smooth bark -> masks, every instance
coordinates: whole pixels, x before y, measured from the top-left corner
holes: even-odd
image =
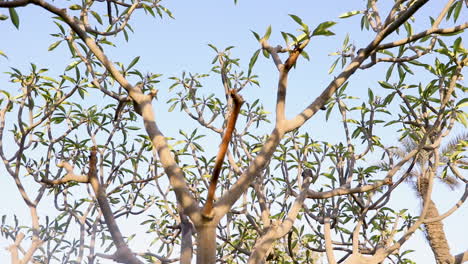
[[[211,222],[201,225],[195,227],[197,235],[196,239],[197,245],[197,259],[196,264],[216,264],[216,225]]]
[[[188,217],[183,214],[180,214],[181,220],[180,227],[181,225],[181,233],[182,237],[181,241],[181,245],[180,264],[189,264],[192,262],[193,250],[192,235],[193,231],[193,227],[189,220],[188,221]]]

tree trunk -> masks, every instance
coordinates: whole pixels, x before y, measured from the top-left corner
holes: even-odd
[[[189,221],[187,216],[181,213],[180,215],[181,219],[181,232],[182,234],[181,245],[180,264],[191,264],[192,262],[193,246],[192,240],[192,236],[193,230],[191,222]]]
[[[206,225],[196,226],[196,230],[197,236],[196,240],[197,242],[197,264],[215,264],[216,260],[216,225],[210,224]]]
[[[434,221],[436,222],[427,223],[424,225],[426,233],[426,236],[428,240],[435,257],[438,264],[448,264],[452,263],[453,258],[451,254],[447,239],[445,234],[442,221]],[[428,209],[426,217],[427,218],[439,217],[439,213],[433,201],[429,199]]]
[[[434,254],[437,264],[448,264],[453,263],[453,256],[451,255],[449,246],[444,230],[442,221],[436,221],[424,224],[425,232],[431,248]],[[438,210],[432,199],[430,199],[427,201],[428,205],[427,213],[425,218],[432,218],[440,216]],[[424,198],[427,191],[428,186],[427,179],[420,179],[420,185],[418,189],[420,196]]]

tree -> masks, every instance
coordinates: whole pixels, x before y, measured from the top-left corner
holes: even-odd
[[[448,241],[445,234],[443,222],[436,205],[431,198],[424,203],[427,203],[427,216],[434,220],[423,223],[426,235],[437,262],[438,263],[451,263],[453,257],[451,253]],[[468,134],[462,134],[446,145],[440,150],[440,163],[445,165],[445,169],[443,169],[441,174],[435,174],[434,176],[452,189],[456,187],[458,183],[456,176],[452,176],[446,173],[450,168],[451,161],[449,160],[451,156],[459,154],[456,151],[462,143],[467,141]],[[430,166],[431,156],[435,154],[433,151],[428,151],[422,150],[416,162],[417,166],[420,170],[412,170],[408,175],[413,178],[414,188],[420,198],[425,199],[428,191],[429,185],[428,183],[430,175],[426,168]],[[411,151],[417,145],[419,140],[416,142],[414,138],[405,140],[403,145],[403,149],[395,152],[397,157],[403,157],[407,154],[407,150]],[[460,162],[466,164],[466,160],[457,158],[453,162]],[[452,171],[458,173],[457,169]]]
[[[19,86],[20,92],[3,91],[0,114],[0,155],[30,212],[32,225],[24,226],[24,219],[2,217],[2,236],[11,240],[10,250],[12,263],[40,262],[95,263],[107,259],[122,263],[171,262],[191,263],[194,251],[197,263],[265,263],[312,263],[319,252],[325,252],[328,263],[380,263],[387,259],[394,262],[411,263],[408,250],[400,252],[402,245],[421,227],[449,216],[467,199],[468,183],[461,171],[465,170],[466,141],[460,143],[442,160],[440,146],[459,127],[466,126],[466,114],[462,109],[467,100],[462,94],[467,91],[462,82],[464,68],[468,63],[468,54],[459,35],[468,26],[467,22],[458,23],[466,3],[460,0],[449,0],[436,17],[423,21],[430,26],[416,34],[414,30],[421,8],[435,3],[427,0],[395,1],[391,4],[369,0],[362,10],[346,12],[341,19],[361,17],[361,29],[372,32],[367,45],[358,48],[347,35],[329,72],[333,73],[341,61],[342,69],[317,97],[292,118],[285,117],[289,74],[300,66],[298,60],[308,59],[309,42],[333,34],[332,28],[337,22],[327,21],[312,27],[297,15],[289,15],[299,27],[300,34],[281,32],[284,42],[283,46],[270,44],[273,31],[269,26],[263,35],[253,32],[259,46],[245,68],[233,54],[233,46],[222,49],[210,44],[216,54],[210,74],[183,73],[178,77],[171,77],[169,111],[179,109],[199,124],[200,128],[189,131],[183,124],[177,139],[163,134],[152,103],[158,96],[156,85],[162,77],[157,73],[145,73],[135,68],[140,58],[136,57],[128,64],[116,61],[106,54],[113,36],[122,35],[128,41],[133,16],[138,12],[156,17],[173,14],[157,0],[136,1],[76,1],[12,0],[0,2],[0,7],[8,9],[10,19],[18,29],[20,18],[15,10],[20,7],[38,6],[54,15],[57,41],[48,48],[52,52],[59,47],[67,47],[72,60],[57,77],[47,75],[48,69],[31,64],[29,73],[13,67],[8,74],[11,83]],[[269,122],[270,116],[260,100],[250,99],[248,87],[261,84],[254,70],[261,53],[273,62],[277,70],[278,86],[271,134],[255,134],[257,127]],[[392,207],[389,202],[396,189],[413,172],[415,165],[425,154],[423,205],[418,217]],[[452,209],[437,216],[430,213],[433,180],[443,163],[465,187],[465,192]],[[318,140],[303,128],[323,108],[327,118],[341,120],[345,141],[336,143]],[[377,86],[367,90],[367,99],[356,104],[357,99],[352,93],[352,76],[382,64],[388,65]],[[122,222],[137,221],[156,238],[140,252],[132,249],[132,239],[143,234],[128,235],[121,231]],[[393,149],[395,142],[387,143],[379,133],[387,128],[402,139],[410,138],[416,143],[399,160],[394,160]],[[224,93],[207,95],[200,89],[208,75],[220,77]],[[204,151],[210,146],[202,143],[206,133],[223,139],[216,158]],[[38,207],[42,203],[55,207],[57,214],[39,219]],[[468,259],[468,251],[445,260],[450,263],[460,263]],[[385,161],[383,166],[369,161],[378,156]],[[89,98],[103,97],[105,104],[98,104]]]

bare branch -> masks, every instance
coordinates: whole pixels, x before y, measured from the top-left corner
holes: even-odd
[[[345,186],[328,191],[324,192],[316,192],[308,189],[307,198],[316,199],[327,199],[335,196],[351,194],[356,193],[361,193],[371,191],[385,185],[391,185],[392,183],[391,177],[387,176],[384,180],[377,181],[373,184],[366,185],[357,187],[351,188]]]
[[[233,106],[225,132],[223,136],[221,145],[220,146],[213,170],[205,206],[204,205],[203,212],[203,216],[210,218],[212,217],[213,202],[216,189],[216,187],[221,170],[224,158],[228,148],[229,143],[231,139],[239,113],[240,113],[240,109],[244,101],[242,97],[234,90],[230,90],[230,95],[233,101]]]
[[[467,28],[468,26],[468,22],[454,27],[448,28],[432,28],[413,35],[407,38],[392,42],[379,45],[376,49],[377,50],[382,50],[391,48],[403,45],[408,43],[413,42],[429,35],[438,34],[449,34],[461,31]]]
[[[30,0],[1,0],[0,3],[0,7],[4,7],[11,8],[25,6],[29,4],[30,4]]]
[[[56,165],[60,168],[66,168],[64,169],[68,172],[67,173],[62,179],[51,180],[47,179],[42,179],[41,182],[51,185],[58,185],[70,182],[72,181],[77,182],[84,183],[88,183],[90,178],[86,175],[78,175],[73,172],[73,168],[68,162],[64,161]]]

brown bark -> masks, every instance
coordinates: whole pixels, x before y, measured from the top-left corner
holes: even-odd
[[[222,141],[216,159],[208,191],[206,202],[203,208],[203,216],[207,218],[211,218],[212,216],[213,202],[217,184],[223,163],[224,158],[228,148],[229,142],[230,142],[241,107],[244,101],[242,97],[238,94],[236,90],[231,90],[230,95],[232,98],[233,103],[233,107],[230,114],[225,132],[223,136]]]
[[[435,221],[433,222],[424,224],[425,233],[436,260],[437,264],[448,264],[453,263],[453,257],[450,252],[450,248],[445,234],[443,225],[442,221]],[[438,210],[435,204],[432,199],[427,200],[428,206],[427,213],[425,218],[435,218],[439,216]],[[427,183],[427,179],[420,179],[420,185],[418,191],[423,198],[427,191],[428,184]]]
[[[447,239],[445,235],[444,229],[442,221],[435,221],[433,222],[424,224],[426,235],[437,262],[439,264],[445,264],[452,263],[453,258],[451,254]],[[435,204],[432,200],[429,200],[427,216],[426,217],[430,218],[439,216],[439,213]]]

